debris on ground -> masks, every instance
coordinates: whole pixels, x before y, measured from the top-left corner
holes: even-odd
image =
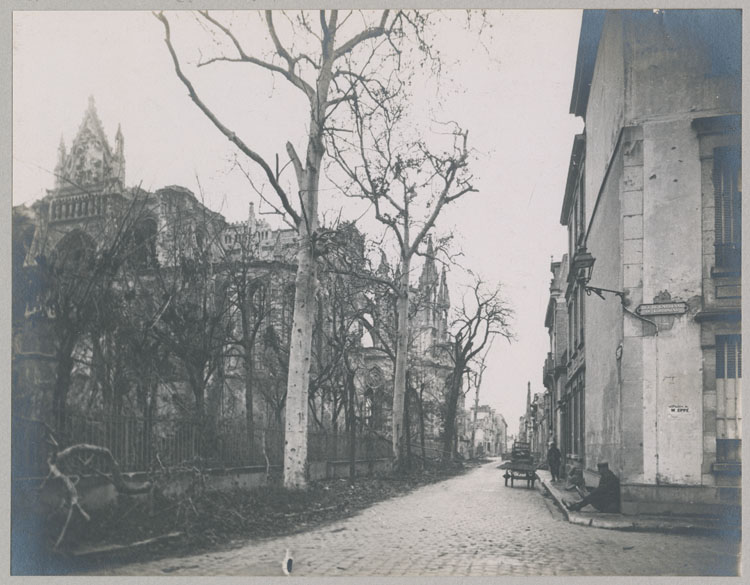
[[[49,558],[49,563],[38,558],[36,574],[61,574],[93,570],[102,565],[156,557],[189,554],[222,546],[230,546],[232,541],[280,536],[310,529],[325,523],[343,519],[377,502],[407,493],[418,487],[458,475],[474,464],[432,468],[391,476],[357,478],[352,482],[348,479],[331,479],[310,483],[307,490],[285,490],[277,484],[249,490],[213,491],[195,488],[178,497],[168,498],[155,493],[150,496],[119,496],[116,505],[99,512],[92,512],[90,522],[77,521],[70,524],[67,549]],[[136,547],[131,545],[149,541],[148,547]]]

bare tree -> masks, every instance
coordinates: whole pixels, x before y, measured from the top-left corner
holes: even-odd
[[[222,245],[223,269],[228,285],[229,302],[233,309],[232,321],[237,322],[237,326],[232,328],[229,339],[231,346],[240,348],[243,360],[244,394],[246,429],[251,449],[254,443],[255,417],[254,404],[256,380],[255,364],[256,360],[256,347],[259,343],[263,328],[271,318],[274,306],[269,297],[269,287],[276,276],[277,267],[274,263],[260,260],[258,235],[251,231],[252,225],[249,229],[241,230],[229,235],[231,241],[226,245]]]
[[[448,381],[445,396],[444,419],[444,458],[452,458],[456,448],[454,442],[455,436],[457,408],[464,376],[469,370],[470,364],[480,356],[494,337],[498,335],[510,341],[514,338],[511,326],[512,310],[502,298],[500,287],[487,291],[481,279],[477,278],[471,288],[470,299],[464,298],[452,325],[452,340],[449,354],[452,362],[453,370]]]
[[[285,446],[284,485],[291,488],[303,488],[306,484],[305,470],[307,447],[308,392],[311,347],[315,313],[316,270],[315,260],[318,225],[319,187],[325,150],[325,133],[335,132],[332,120],[338,107],[351,99],[357,88],[372,79],[388,77],[382,68],[387,61],[391,71],[397,66],[400,55],[398,44],[404,40],[406,26],[418,31],[424,22],[419,13],[410,15],[397,11],[341,13],[333,11],[319,11],[317,18],[306,12],[286,14],[288,38],[283,39],[272,11],[265,11],[265,25],[271,56],[265,59],[254,49],[248,51],[241,41],[242,35],[219,17],[204,10],[198,13],[201,22],[231,48],[231,54],[222,52],[199,63],[206,66],[218,62],[243,64],[281,78],[302,94],[309,109],[306,152],[304,164],[291,142],[287,142],[286,151],[296,177],[297,189],[290,192],[283,184],[278,164],[275,169],[256,149],[251,148],[235,131],[231,129],[202,97],[183,67],[172,39],[170,20],[163,12],[154,14],[164,25],[165,40],[178,77],[188,91],[190,98],[221,133],[225,136],[261,171],[273,190],[278,201],[276,208],[290,219],[299,233],[295,303],[289,365]],[[310,47],[309,52],[298,47]]]
[[[223,227],[223,221],[199,203],[188,199],[174,209],[164,243],[166,261],[156,268],[154,285],[165,302],[155,325],[155,334],[174,359],[173,364],[184,378],[192,395],[194,416],[204,439],[202,447],[206,447],[208,423],[213,422],[206,417],[206,404],[207,392],[212,381],[221,374],[224,348],[227,342],[231,323],[229,317],[230,309],[228,285],[223,275],[217,271],[216,256],[218,239]]]
[[[29,287],[27,296],[30,312],[48,317],[52,324],[56,368],[52,407],[56,430],[62,436],[65,424],[72,374],[83,346],[90,339],[99,335],[103,323],[112,321],[111,311],[115,285],[120,275],[121,268],[129,252],[127,235],[143,211],[144,199],[137,190],[130,198],[113,197],[109,216],[102,222],[71,231],[54,248],[43,245],[27,272]]]
[[[389,80],[389,85],[365,86],[365,91],[351,90],[354,97],[349,103],[355,127],[354,138],[349,141],[332,141],[337,163],[348,179],[342,190],[352,196],[365,199],[373,206],[376,218],[394,237],[398,253],[397,296],[397,333],[394,378],[393,421],[393,450],[397,468],[401,466],[405,452],[404,431],[404,407],[409,339],[410,284],[411,265],[444,208],[467,193],[475,191],[469,169],[468,133],[454,123],[448,124],[449,132],[441,136],[443,148],[436,148],[420,137],[410,138],[404,127],[409,125],[400,95],[402,82],[395,77]]]

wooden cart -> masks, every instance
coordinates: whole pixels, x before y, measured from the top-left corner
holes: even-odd
[[[536,468],[532,457],[529,443],[516,441],[513,445],[510,460],[503,463],[500,467],[505,470],[504,478],[506,487],[508,484],[509,479],[512,488],[515,479],[526,480],[528,487],[534,487],[536,476],[535,472]]]

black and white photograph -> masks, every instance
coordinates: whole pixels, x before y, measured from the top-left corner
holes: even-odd
[[[8,266],[8,561],[10,576],[310,578],[635,577],[742,576],[742,10],[731,6],[690,8],[425,8],[244,5],[206,9],[187,1],[156,7],[15,4],[9,13]]]

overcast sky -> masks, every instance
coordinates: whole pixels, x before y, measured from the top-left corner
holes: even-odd
[[[514,435],[525,406],[527,380],[533,392],[542,392],[542,367],[549,343],[544,321],[550,278],[550,256],[558,260],[566,248],[566,231],[558,222],[573,135],[582,130],[582,122],[568,113],[579,32],[581,11],[489,11],[492,27],[481,43],[461,28],[445,22],[438,37],[447,66],[440,95],[423,97],[438,116],[461,122],[478,154],[473,169],[479,191],[449,207],[438,227],[439,234],[453,230],[464,255],[460,264],[481,274],[489,282],[503,282],[506,297],[515,310],[516,343],[495,342],[479,400],[493,406],[504,415]],[[163,39],[163,27],[147,12],[15,12],[13,31],[13,204],[29,204],[54,186],[53,172],[61,135],[68,147],[74,138],[91,94],[111,145],[119,123],[124,135],[127,183],[151,190],[170,184],[184,185],[198,194],[198,180],[209,206],[234,221],[245,219],[248,202],[261,205],[242,174],[232,168],[235,150],[195,107],[176,78]],[[284,139],[301,135],[307,115],[285,92],[282,82],[267,75],[249,76],[245,71],[218,66],[204,77],[205,99],[233,124],[241,138],[272,156],[283,151]],[[461,297],[461,277],[455,268],[451,296],[454,303]],[[321,194],[321,209],[337,209],[341,202]]]

